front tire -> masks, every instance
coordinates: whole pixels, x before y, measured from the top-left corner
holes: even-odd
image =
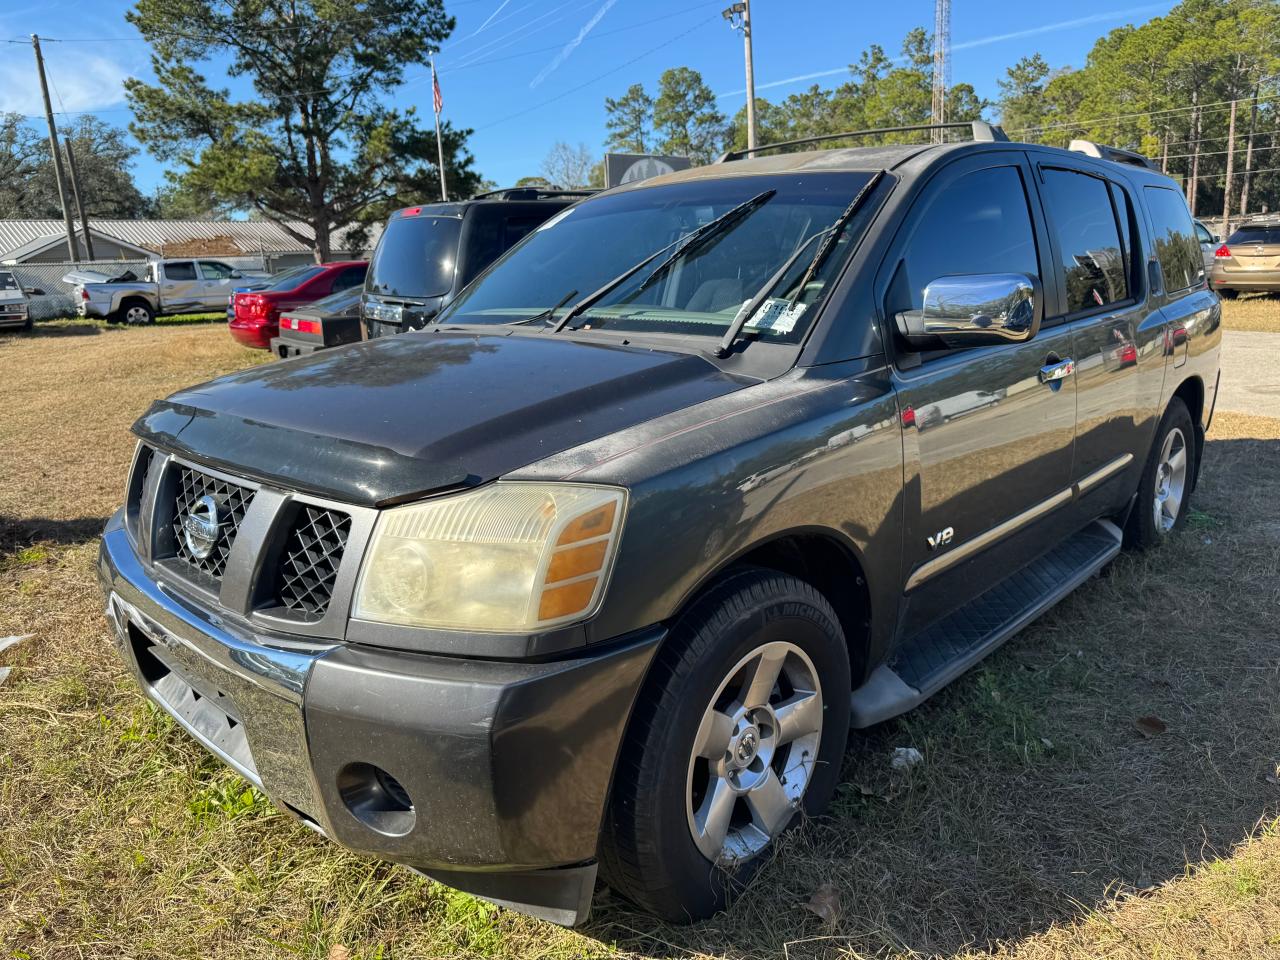
[[[849,663],[843,632],[831,605],[807,582],[773,571],[754,569],[736,573],[711,590],[677,621],[654,661],[622,746],[602,842],[601,865],[609,885],[647,911],[675,923],[702,919],[724,908],[767,858],[768,851],[801,811],[813,816],[823,812],[837,785],[849,723]]]
[[[1139,485],[1138,497],[1125,530],[1127,546],[1138,549],[1147,549],[1162,543],[1166,538],[1185,524],[1197,470],[1194,424],[1185,403],[1175,396],[1170,402],[1157,430],[1156,437]]]

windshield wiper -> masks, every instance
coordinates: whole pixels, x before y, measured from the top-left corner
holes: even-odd
[[[746,324],[766,299],[776,284],[780,282],[802,253],[816,237],[826,235],[804,273],[794,295],[789,302],[788,309],[793,308],[807,285],[834,248],[844,230],[857,212],[866,198],[881,180],[886,172],[882,169],[876,172],[858,192],[843,212],[829,227],[809,238],[767,282],[745,307],[737,314],[724,335],[714,354],[720,358],[727,357]]]
[[[696,245],[707,239],[744,215],[752,211],[773,197],[777,191],[772,189],[755,196],[655,252],[608,282],[573,306],[551,330],[559,333],[568,323],[638,273],[668,250],[672,250],[670,256],[660,264],[637,291],[644,289],[654,276],[664,271]]]
[[[531,324],[543,320],[549,319],[572,298],[579,292],[575,289],[570,291],[558,302],[554,305],[530,317],[510,322],[504,325],[510,326]]]

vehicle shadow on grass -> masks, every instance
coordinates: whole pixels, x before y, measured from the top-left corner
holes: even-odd
[[[108,517],[83,517],[71,519],[31,518],[17,519],[0,513],[0,560],[29,547],[48,544],[60,546],[78,545],[97,538],[102,532]]]
[[[1036,935],[1055,923],[1070,923],[1119,896],[1182,877],[1187,866],[1226,856],[1263,821],[1280,816],[1280,789],[1273,783],[1280,758],[1274,616],[1280,597],[1276,567],[1280,544],[1280,439],[1211,439],[1187,527],[1171,543],[1144,555],[1128,554],[918,711],[851,737],[839,791],[828,816],[795,829],[727,912],[697,925],[675,928],[638,913],[607,891],[597,891],[595,918],[582,932],[622,948],[656,956],[826,957],[910,952],[945,956]],[[924,761],[906,774],[889,770],[889,754],[900,745],[920,749]],[[804,907],[819,888],[839,907],[830,923]]]

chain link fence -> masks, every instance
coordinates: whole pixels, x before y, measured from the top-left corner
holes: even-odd
[[[74,284],[63,281],[63,277],[73,271],[93,271],[111,278],[124,277],[128,272],[140,279],[144,276],[151,260],[103,260],[93,261],[0,265],[0,269],[12,271],[19,284],[26,289],[36,288],[44,292],[40,295],[30,296],[29,312],[33,320],[45,320],[75,316],[75,305],[72,295]],[[295,265],[312,262],[312,257],[307,253],[265,251],[260,255],[235,257],[213,256],[202,258],[228,264],[236,268],[273,273]]]

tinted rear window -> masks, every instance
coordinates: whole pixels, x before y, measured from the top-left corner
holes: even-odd
[[[1103,180],[1085,174],[1062,170],[1048,169],[1044,171],[1045,192],[1050,208],[1057,249],[1066,281],[1067,313],[1074,313],[1091,310],[1125,300],[1128,296],[1126,273],[1118,226],[1107,185]]]
[[[1280,244],[1280,226],[1269,226],[1267,227],[1243,227],[1231,234],[1227,241],[1228,244]]]
[[[1154,227],[1155,252],[1163,273],[1166,290],[1170,293],[1175,293],[1190,287],[1203,279],[1204,269],[1203,256],[1195,236],[1189,209],[1183,195],[1173,190],[1160,187],[1145,187],[1144,191]]]
[[[453,217],[396,217],[387,224],[368,269],[367,291],[376,294],[417,298],[440,296],[448,292],[453,284],[461,220]]]
[[[289,272],[273,278],[264,289],[268,291],[284,291],[293,290],[324,272],[325,267],[315,266]]]

